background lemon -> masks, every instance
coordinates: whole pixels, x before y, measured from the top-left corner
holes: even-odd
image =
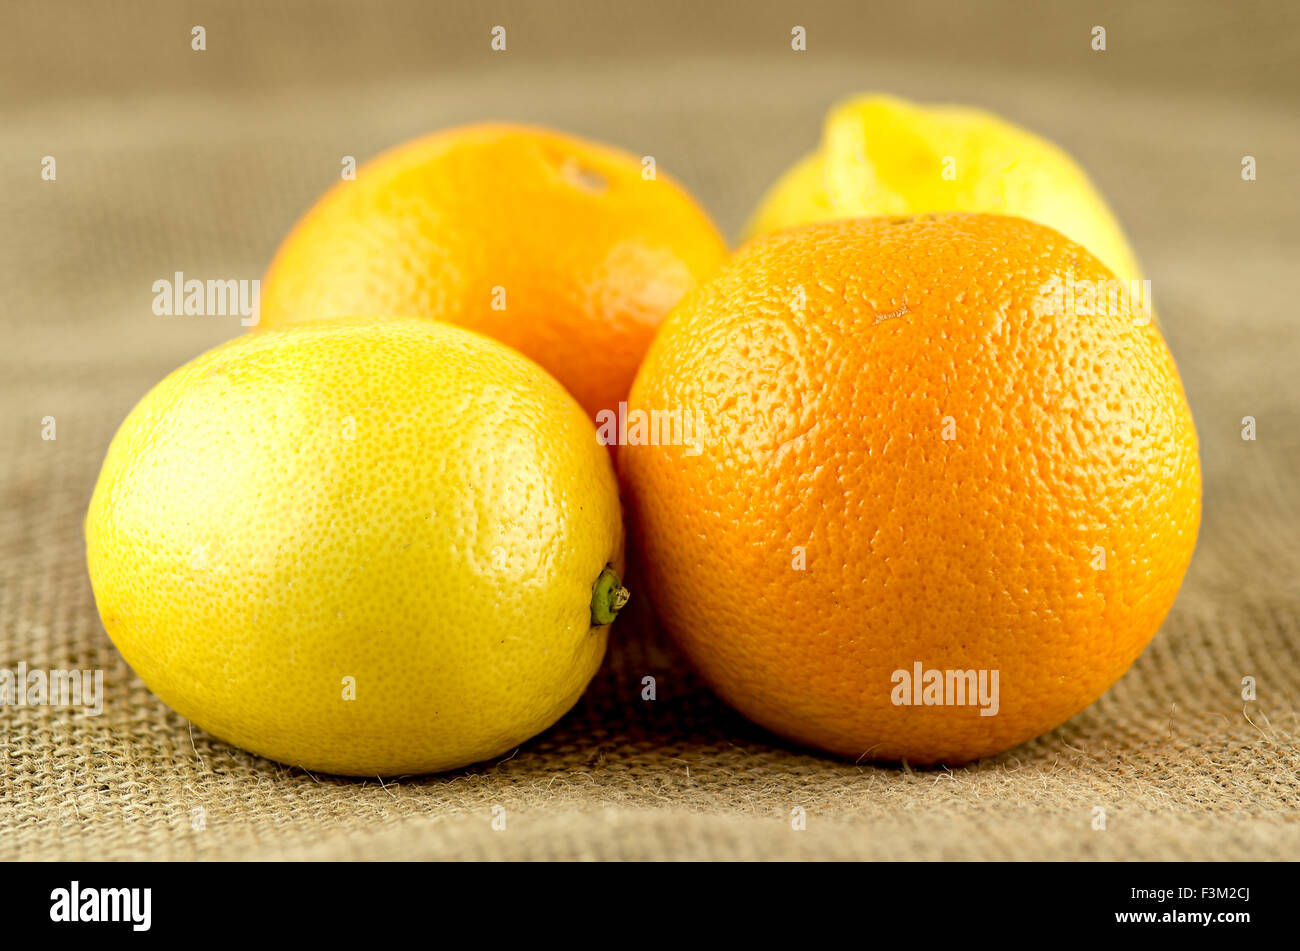
[[[1083,170],[1061,148],[995,115],[976,108],[950,105],[923,106],[885,95],[868,95],[845,101],[828,112],[819,148],[792,167],[765,195],[747,228],[751,236],[818,221],[849,217],[947,212],[987,212],[1026,218],[1050,226],[1086,248],[1122,280],[1140,279],[1139,267],[1118,222]]]
[[[593,619],[593,591],[601,578],[600,622],[609,622],[619,592],[604,569],[621,570],[622,524],[616,485],[608,455],[576,400],[540,368],[508,348],[475,333],[428,321],[344,320],[248,336],[212,350],[168,376],[135,407],[111,443],[86,519],[88,563],[99,612],[112,639],[133,668],[166,703],[218,737],[282,762],[336,773],[366,775],[442,771],[501,754],[552,724],[575,703],[602,660],[608,628]]]

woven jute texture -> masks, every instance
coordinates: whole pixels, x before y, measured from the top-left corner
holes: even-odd
[[[1300,858],[1300,433],[1295,266],[1300,257],[1297,15],[1293,5],[1107,4],[798,4],[490,4],[180,4],[5,6],[0,50],[0,666],[104,671],[104,711],[96,717],[50,706],[0,707],[0,859],[1217,859]],[[1042,132],[1074,152],[1114,203],[1143,260],[1199,426],[1206,483],[1201,542],[1177,603],[1159,635],[1126,676],[1097,703],[1045,738],[965,768],[921,771],[844,763],[776,741],[714,700],[655,629],[644,596],[615,628],[607,661],[580,705],[554,728],[501,760],[446,776],[370,782],[309,775],[228,747],[174,715],[132,674],[102,631],[86,576],[81,521],[105,448],[125,412],[167,371],[241,329],[233,318],[154,317],[152,283],[180,271],[193,278],[257,278],[291,222],[339,175],[340,164],[439,126],[491,117],[547,123],[651,156],[693,190],[733,238],[767,182],[815,141],[820,116],[835,98],[864,89],[984,105]],[[490,51],[490,28],[507,26],[507,52]],[[808,51],[790,50],[792,26],[808,28]],[[1092,25],[1107,27],[1108,50],[1090,49]],[[658,699],[641,700],[642,677],[657,677]],[[205,26],[207,51],[191,50],[193,26]],[[1257,181],[1241,178],[1245,155],[1257,160]],[[56,159],[57,179],[41,180],[43,157]],[[1242,439],[1244,417],[1255,419],[1256,439]]]

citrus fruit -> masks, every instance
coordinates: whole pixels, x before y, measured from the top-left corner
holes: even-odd
[[[399,146],[358,169],[356,181],[341,181],[318,201],[283,242],[264,279],[259,326],[275,328],[305,320],[365,313],[435,318],[483,332],[523,352],[557,377],[592,416],[623,401],[655,328],[680,297],[721,262],[726,245],[706,215],[679,185],[630,154],[545,129],[489,124],[449,129]]]
[[[287,764],[340,774],[389,775],[447,770],[504,753],[552,724],[575,703],[602,659],[610,621],[625,593],[614,577],[621,570],[622,524],[612,464],[580,407],[558,383],[530,361],[488,338],[437,322],[349,320],[241,337],[201,356],[164,379],[131,411],[109,448],[86,518],[88,566],[101,619],[123,656],[161,700],[219,738]]]
[[[1086,174],[1070,156],[1054,144],[991,113],[979,109],[953,105],[920,105],[885,95],[865,95],[839,103],[826,116],[821,144],[773,185],[752,217],[748,230],[753,235],[822,220],[875,215],[892,216],[939,212],[980,212],[1022,217],[1046,224],[1088,249],[1121,279],[1140,280],[1141,273],[1118,222]]]
[[[1119,296],[1102,308],[1057,291],[1066,280],[1100,287],[1115,277],[1087,251],[1047,227],[1009,216],[958,215],[842,220],[788,230],[752,241],[672,312],[649,351],[629,397],[629,418],[660,419],[658,440],[632,438],[619,453],[654,609],[720,697],[775,733],[855,759],[954,764],[993,754],[1046,732],[1089,705],[1131,666],[1169,611],[1194,548],[1201,510],[1197,437],[1174,362],[1158,330],[1128,311]],[[700,420],[695,448],[689,451],[663,435],[673,414]]]

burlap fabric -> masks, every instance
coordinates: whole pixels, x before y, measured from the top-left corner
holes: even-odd
[[[105,710],[98,718],[49,707],[1,708],[0,858],[526,858],[1235,859],[1300,857],[1300,600],[1298,543],[1300,440],[1294,306],[1300,136],[1295,103],[1300,27],[1293,5],[1046,5],[1026,15],[1018,4],[798,5],[698,5],[493,4],[491,12],[432,4],[5,6],[0,34],[0,312],[5,323],[0,358],[0,665],[105,670]],[[309,775],[238,751],[194,729],[153,697],[122,661],[99,626],[83,564],[81,519],[108,439],[133,402],[174,366],[240,330],[233,318],[155,317],[151,284],[162,277],[257,278],[289,223],[339,174],[340,162],[447,123],[494,116],[549,123],[651,155],[687,183],[733,237],[764,185],[815,139],[820,113],[842,93],[870,89],[984,104],[1044,132],[1076,153],[1114,202],[1143,259],[1199,425],[1206,482],[1201,542],[1181,595],[1163,630],[1127,676],[1094,706],[1045,738],[965,769],[918,771],[851,765],[787,746],[730,714],[702,688],[649,623],[644,597],[615,629],[610,656],[580,706],[558,726],[501,761],[442,777],[366,782]],[[808,52],[790,51],[790,28],[807,26]],[[491,53],[489,30],[507,26],[508,51]],[[1107,26],[1108,51],[1089,49],[1092,25]],[[658,701],[640,699],[642,676],[658,677]],[[207,51],[191,50],[191,26],[206,26]],[[1258,181],[1242,181],[1242,156],[1256,156]],[[57,180],[40,177],[45,155],[56,158]],[[1256,419],[1257,439],[1242,439],[1244,416]],[[792,829],[793,808],[806,810],[807,830]],[[493,806],[505,808],[506,829],[493,829]],[[1255,678],[1257,699],[1243,699],[1244,677]],[[42,439],[45,417],[54,417],[57,439]]]

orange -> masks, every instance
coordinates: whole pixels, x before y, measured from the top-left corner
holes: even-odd
[[[369,313],[435,318],[476,330],[522,351],[557,377],[592,416],[624,400],[637,367],[659,323],[680,297],[721,262],[726,246],[708,217],[682,188],[647,162],[615,149],[543,129],[496,124],[452,128],[396,147],[357,170],[356,181],[342,181],[325,194],[284,240],[263,281],[260,327],[278,327],[323,318]]]
[[[956,214],[823,222],[750,242],[673,311],[647,354],[629,399],[629,445],[619,452],[654,605],[667,629],[722,698],[775,733],[855,759],[954,764],[999,752],[1046,732],[1088,706],[1125,672],[1152,638],[1174,600],[1193,551],[1200,515],[1200,474],[1195,430],[1174,362],[1159,332],[1118,292],[1097,307],[1085,302],[1114,277],[1089,252],[1045,226],[1000,215]],[[694,448],[677,445],[675,418],[697,423]]]

